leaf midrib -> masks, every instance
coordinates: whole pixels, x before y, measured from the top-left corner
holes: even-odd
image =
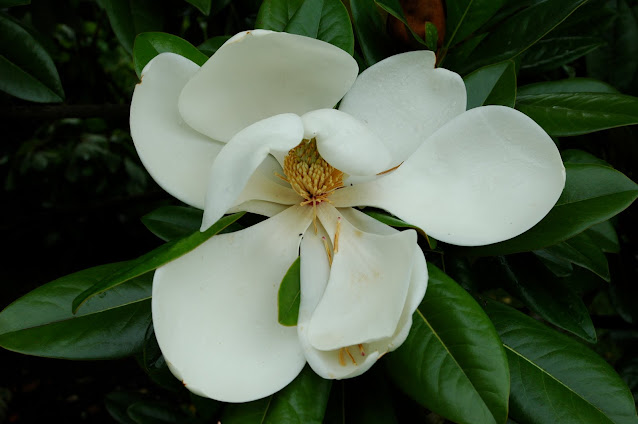
[[[596,410],[600,412],[603,416],[605,418],[612,424],[613,422],[602,410],[578,393],[573,390],[568,386],[560,380],[538,365],[505,343],[502,344],[505,348],[536,368],[542,373],[558,383],[566,389],[571,393],[575,395],[582,400],[587,404],[592,406]]]

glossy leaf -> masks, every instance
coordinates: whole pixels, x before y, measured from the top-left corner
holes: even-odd
[[[509,373],[504,350],[492,324],[481,308],[469,294],[437,268],[428,263],[429,276],[428,289],[424,299],[413,316],[413,325],[407,340],[400,348],[387,356],[386,363],[392,379],[402,390],[427,408],[454,422],[471,424],[492,423],[504,423],[507,417],[509,385]]]
[[[439,36],[438,35],[438,30],[436,26],[430,22],[425,22],[425,39],[428,49],[436,52],[437,48],[437,44]]]
[[[638,124],[638,98],[628,95],[605,93],[559,93],[553,94],[519,95],[516,104],[516,108],[533,119],[551,136],[571,136],[589,133],[605,129],[634,124]]]
[[[322,379],[313,372],[310,367],[306,366],[295,380],[279,392],[263,399],[242,404],[228,404],[224,410],[221,421],[225,424],[321,424],[323,419],[330,392],[331,381]]]
[[[601,249],[585,231],[563,242],[548,247],[544,250],[551,254],[569,261],[574,264],[581,266],[595,273],[605,280],[610,282],[609,266],[606,257]]]
[[[546,250],[542,249],[533,251],[533,252],[538,258],[552,273],[558,277],[566,277],[572,274],[574,270],[571,262],[565,259],[552,254]]]
[[[354,36],[348,12],[341,0],[265,0],[259,10],[256,23],[256,28],[280,31],[306,36],[327,42],[340,48],[352,55],[354,51]]]
[[[366,208],[362,211],[369,216],[389,226],[400,228],[410,228],[415,230],[424,237],[425,237],[431,249],[435,249],[437,245],[437,240],[428,236],[423,230],[396,217],[383,211]]]
[[[134,67],[137,74],[140,78],[143,69],[153,58],[161,53],[170,52],[183,56],[201,66],[208,60],[207,56],[187,41],[174,35],[160,32],[146,32],[138,35],[135,39],[133,50]]]
[[[524,9],[508,19],[492,30],[478,47],[474,51],[467,61],[474,69],[489,64],[513,58],[529,48],[562,22],[587,0],[548,0],[546,1],[538,2],[529,7]]]
[[[231,37],[229,36],[217,36],[208,39],[201,44],[197,47],[200,51],[210,57]]]
[[[605,221],[591,227],[585,232],[592,240],[603,252],[614,253],[618,253],[620,250],[620,246],[618,236],[614,227],[610,221]]]
[[[131,280],[126,284],[101,296],[90,299],[77,315],[71,314],[71,303],[78,294],[116,273],[129,266],[129,262],[124,262],[95,267],[66,276],[44,285],[34,290],[12,303],[0,313],[0,346],[21,353],[50,357],[72,359],[110,359],[128,356],[141,350],[145,334],[151,321],[151,309],[150,304],[152,275],[147,274]]]
[[[504,4],[506,0],[446,0],[447,16],[447,39],[445,43],[445,47],[457,44],[462,41],[488,21]]]
[[[197,231],[187,237],[171,242],[167,243],[136,259],[128,262],[127,266],[119,271],[111,275],[80,293],[73,301],[73,311],[75,314],[83,303],[94,296],[107,291],[138,276],[154,270],[159,267],[187,253],[206,241],[243,216],[246,212],[242,212],[236,214],[225,216],[204,232]]]
[[[205,15],[208,16],[210,13],[212,0],[185,0],[187,1],[194,6],[201,12]]]
[[[387,34],[385,23],[382,18],[375,0],[350,0],[350,4],[354,27],[356,31],[357,39],[364,57],[366,65],[370,66],[388,57],[394,53],[391,40]]]
[[[143,216],[141,219],[144,225],[155,235],[166,241],[178,239],[189,235],[199,230],[202,221],[203,211],[198,209],[180,206],[163,206]]]
[[[484,105],[505,105],[510,107],[514,107],[516,96],[516,74],[514,62],[510,61],[506,61],[496,64],[487,66],[477,70],[464,77],[464,80],[467,92],[467,110]]]
[[[526,51],[522,59],[521,70],[537,72],[555,69],[573,61],[602,46],[604,43],[600,38],[581,36],[564,36],[545,39],[541,40]]]
[[[581,298],[564,283],[550,272],[531,256],[524,255],[497,258],[483,263],[481,269],[483,274],[504,287],[509,293],[517,298],[545,320],[592,343],[596,342],[596,332],[586,307]]]
[[[134,41],[137,35],[144,32],[149,32],[161,30],[163,19],[161,12],[162,8],[158,6],[157,2],[153,0],[97,0],[98,4],[104,9],[108,16],[112,28],[120,43],[128,53],[132,53]]]
[[[298,257],[289,268],[282,280],[278,293],[278,319],[279,323],[285,326],[296,326],[298,318],[300,302],[300,258]]]
[[[541,323],[507,306],[491,301],[485,307],[500,336],[506,349],[511,373],[511,387],[510,414],[513,419],[522,424],[558,423],[565,424],[599,424],[603,423],[630,424],[638,423],[633,397],[624,383],[607,362],[586,347],[564,335],[550,329]]]
[[[607,162],[589,153],[582,150],[576,149],[567,149],[560,152],[564,163],[577,164],[595,164],[604,166],[611,167]]]
[[[518,92],[518,96],[541,94],[566,93],[619,93],[614,87],[602,81],[590,78],[572,78],[561,80],[536,83],[519,87]]]
[[[18,22],[0,13],[0,70],[0,90],[19,98],[30,101],[39,102],[61,102],[64,98],[64,93],[58,73],[54,63],[49,54],[35,38]]]
[[[594,225],[607,220],[627,208],[638,196],[638,185],[619,172],[606,166],[586,164],[566,164],[567,179],[565,188],[557,203],[547,216],[534,227],[521,235],[506,241],[490,245],[470,248],[458,248],[465,254],[476,256],[500,255],[541,249],[559,243],[576,235]]]

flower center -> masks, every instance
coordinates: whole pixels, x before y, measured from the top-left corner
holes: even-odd
[[[324,201],[329,201],[328,198],[336,189],[343,187],[343,173],[330,165],[321,157],[317,149],[315,138],[309,140],[305,139],[296,147],[290,150],[284,161],[284,171],[286,179],[297,193],[305,199],[300,205],[307,205],[311,204],[314,206]]]

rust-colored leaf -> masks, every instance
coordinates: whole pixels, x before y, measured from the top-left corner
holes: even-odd
[[[402,7],[408,24],[413,31],[425,40],[425,26],[426,22],[430,22],[435,25],[438,31],[438,38],[437,45],[441,46],[445,36],[445,12],[442,0],[399,0]],[[389,15],[387,24],[388,30],[392,37],[404,44],[409,45],[413,45],[414,41],[412,36],[401,21]]]

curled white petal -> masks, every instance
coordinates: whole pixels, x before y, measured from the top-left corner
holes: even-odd
[[[333,107],[350,88],[358,73],[356,61],[346,52],[330,44],[304,36],[260,30],[238,33],[223,45],[202,67],[183,89],[179,99],[179,110],[185,121],[196,130],[218,140],[227,141],[242,129],[258,121],[277,114],[290,113],[301,115],[312,110]]]
[[[398,165],[412,154],[426,138],[451,119],[465,111],[466,103],[465,85],[459,75],[442,68],[434,69],[435,55],[431,51],[415,51],[392,56],[366,69],[357,79],[355,83],[340,104],[339,109],[353,116],[367,125],[383,142],[394,158],[390,167]]]
[[[158,269],[154,277],[152,307],[154,327],[160,348],[175,375],[180,378],[188,389],[200,395],[227,402],[246,402],[267,396],[279,390],[292,381],[304,366],[305,361],[295,328],[281,326],[277,320],[277,295],[280,283],[290,264],[297,258],[300,236],[311,222],[311,209],[293,206],[282,213],[261,223],[242,231],[216,236],[189,253]]]
[[[320,350],[332,350],[340,347],[361,344],[389,337],[395,332],[406,299],[416,243],[416,233],[411,230],[385,236],[362,232],[345,220],[334,207],[323,203],[317,210],[318,217],[335,245],[328,285],[308,324],[309,340],[314,347]]]
[[[363,124],[347,114],[335,109],[321,109],[304,114],[302,118],[304,129],[304,138],[309,139],[316,138],[318,152],[332,166],[347,174],[361,176],[374,175],[388,169],[391,158],[390,154],[379,138]]]
[[[337,191],[331,198],[336,206],[366,205],[380,207],[421,228],[436,239],[454,244],[470,246],[494,243],[517,236],[538,223],[551,209],[561,194],[565,181],[565,171],[558,150],[549,136],[529,117],[513,109],[500,106],[484,106],[467,111],[438,130],[404,163],[395,171],[382,178]]]
[[[136,86],[131,105],[130,116],[131,135],[138,153],[146,169],[161,187],[176,198],[194,207],[203,209],[210,166],[222,147],[222,143],[212,140],[195,131],[185,124],[178,112],[177,101],[179,94],[186,83],[200,67],[184,57],[170,53],[162,53],[147,64],[142,73],[142,81]]]
[[[273,182],[271,176],[267,177],[255,172],[273,151],[288,151],[300,143],[303,137],[303,125],[299,116],[292,114],[281,114],[260,121],[244,129],[235,135],[221,150],[211,168],[205,208],[202,224],[202,231],[206,230],[234,205],[250,200],[265,200],[285,204],[292,204],[297,202],[299,197],[289,188]],[[249,190],[255,193],[253,197],[245,193],[240,199],[240,195],[250,181]]]

